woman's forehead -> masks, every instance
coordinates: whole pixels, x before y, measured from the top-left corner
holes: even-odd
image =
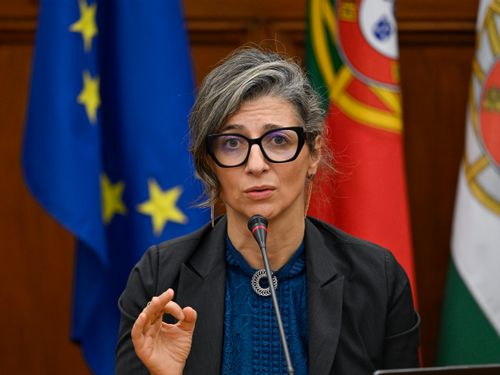
[[[247,125],[235,124],[225,124],[221,130],[223,132],[244,132],[250,130],[251,130],[252,127]],[[253,127],[254,128],[264,131],[267,131],[281,128],[290,126],[290,124],[276,124],[269,123],[265,124],[259,125]]]
[[[263,130],[269,130],[278,127],[301,125],[301,120],[293,104],[279,97],[267,96],[243,102],[237,111],[227,118],[221,129],[222,131],[231,130],[250,130],[254,129]]]

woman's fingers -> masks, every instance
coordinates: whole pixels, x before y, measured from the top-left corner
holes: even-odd
[[[184,363],[186,358],[190,351],[191,341],[197,315],[196,311],[190,307],[182,309],[173,299],[174,293],[172,289],[169,289],[157,297],[153,297],[140,314],[132,327],[131,336],[134,348],[139,358],[145,363],[147,367],[154,366],[160,357],[170,356],[181,364]],[[169,314],[173,317],[178,320],[177,324],[168,324],[163,322],[163,314]]]
[[[132,328],[131,335],[134,342],[139,345],[144,344],[147,336],[154,337],[159,332],[162,322],[162,318],[164,314],[169,314],[179,321],[177,326],[185,331],[193,331],[197,316],[196,311],[190,307],[181,308],[176,302],[172,301],[174,294],[173,289],[169,289],[158,296],[153,297],[148,303],[139,316]]]
[[[152,331],[159,331],[160,325],[156,322],[160,322],[163,315],[163,307],[172,300],[174,293],[172,289],[167,290],[159,296],[154,297],[147,304],[136,320],[131,332],[132,339],[139,344],[144,338],[145,333],[154,334]],[[158,325],[155,327],[151,330],[153,325]]]
[[[184,315],[184,319],[179,321],[179,327],[184,330],[187,331],[193,331],[194,329],[197,317],[197,313],[193,308],[189,307],[186,307],[182,310]]]
[[[132,328],[131,335],[135,347],[142,347],[144,344],[145,337],[144,332],[144,328],[147,323],[147,317],[146,315],[143,311],[138,317],[135,322]]]
[[[136,327],[140,327],[145,334],[148,330],[151,334],[150,327],[157,325],[157,323],[162,321],[162,316],[166,313],[171,315],[179,321],[184,320],[184,313],[180,306],[172,300],[174,293],[173,289],[169,289],[158,296],[153,297],[147,304],[140,315],[145,315],[144,322],[141,318]],[[156,332],[160,325],[154,329]]]
[[[164,309],[166,305],[170,304],[175,292],[171,289],[169,289],[163,293],[159,296],[154,296],[143,311],[146,315],[146,316],[149,321],[150,325],[153,325],[159,321],[160,321],[164,313]]]
[[[153,297],[147,304],[143,312],[145,312],[148,316],[152,316],[157,314],[161,312],[162,311],[164,306],[173,299],[174,293],[173,289],[168,289],[168,290],[161,294],[161,295]]]
[[[184,313],[181,307],[175,302],[173,301],[169,301],[164,307],[162,312],[168,314],[172,315],[174,318],[180,321],[185,319]]]

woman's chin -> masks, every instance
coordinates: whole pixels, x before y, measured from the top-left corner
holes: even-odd
[[[258,206],[250,208],[251,209],[247,210],[247,215],[248,217],[252,217],[254,215],[260,215],[264,217],[269,220],[273,218],[274,218],[276,211],[274,207],[270,207],[269,205],[258,205]]]
[[[297,201],[288,205],[282,204],[277,204],[277,202],[245,202],[245,204],[234,205],[232,206],[226,204],[226,211],[228,216],[239,221],[247,220],[254,215],[260,215],[264,217],[269,221],[278,220],[278,219],[287,217],[290,219],[300,212],[300,215],[303,215],[303,202]]]
[[[276,216],[275,212],[272,208],[263,206],[258,207],[247,207],[243,210],[230,212],[232,211],[230,209],[226,209],[227,214],[229,218],[233,217],[233,219],[242,220],[247,220],[255,215],[260,215],[267,219],[268,221],[272,219]]]

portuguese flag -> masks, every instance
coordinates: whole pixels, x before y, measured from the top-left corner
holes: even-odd
[[[466,123],[466,136],[465,153],[459,176],[451,250],[452,248],[443,312],[437,361],[440,365],[467,364],[500,363],[500,58],[500,25],[497,23],[500,17],[500,2],[491,0],[482,1],[479,6],[477,26],[477,50],[472,66],[473,66]]]
[[[377,0],[308,0],[308,22],[307,61],[310,77],[316,90],[323,96],[328,128],[327,142],[333,152],[335,173],[332,181],[320,178],[320,189],[313,195],[310,214],[327,221],[352,234],[376,243],[391,250],[408,274],[415,291],[415,284],[403,156],[401,109],[398,68],[397,29],[394,16],[393,1]]]

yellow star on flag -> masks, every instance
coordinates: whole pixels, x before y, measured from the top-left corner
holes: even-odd
[[[123,192],[125,186],[123,182],[119,182],[113,185],[106,174],[102,174],[101,179],[102,210],[104,224],[108,224],[112,219],[115,214],[120,214],[124,215],[127,211],[122,199]]]
[[[70,31],[75,32],[81,32],[84,43],[84,47],[85,51],[89,51],[91,49],[92,39],[94,37],[98,34],[98,30],[97,25],[95,20],[97,4],[93,4],[89,6],[85,0],[79,0],[80,15],[80,19],[74,23],[70,27]]]
[[[97,110],[101,105],[99,90],[99,84],[100,80],[98,76],[93,79],[87,70],[83,74],[83,88],[78,97],[77,102],[85,106],[87,116],[92,124],[96,124],[96,116]]]
[[[176,205],[179,198],[182,193],[182,188],[179,186],[174,187],[163,192],[155,180],[149,180],[148,182],[150,199],[138,206],[138,211],[143,214],[151,216],[154,234],[158,236],[161,234],[167,221],[170,221],[182,224],[187,223],[187,218],[183,213]]]

